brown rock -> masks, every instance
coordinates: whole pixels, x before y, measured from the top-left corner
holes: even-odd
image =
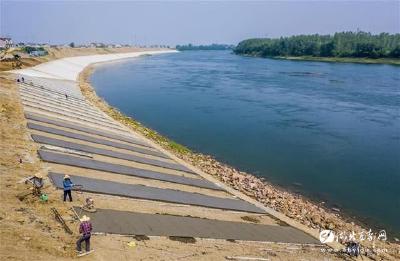
[[[337,226],[332,222],[328,222],[330,223],[327,223],[325,227],[328,229],[332,230]]]
[[[313,215],[311,218],[312,222],[316,224],[320,224],[321,220],[321,217],[318,215]]]

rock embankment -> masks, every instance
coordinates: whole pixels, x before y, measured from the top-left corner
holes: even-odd
[[[324,208],[313,203],[298,195],[278,188],[268,183],[262,179],[219,162],[210,156],[199,154],[193,154],[191,155],[180,155],[184,160],[188,161],[205,172],[216,177],[229,186],[239,191],[271,208],[292,218],[307,226],[318,229],[348,229],[349,225],[336,213],[330,213]]]
[[[335,231],[338,236],[338,241],[343,244],[349,241],[349,235],[353,232],[357,235],[365,234],[366,238],[361,244],[369,254],[367,255],[371,258],[378,256],[382,257],[384,256],[389,260],[399,260],[400,256],[400,249],[398,243],[390,243],[387,241],[380,241],[375,237],[372,241],[368,240],[368,234],[369,230],[351,221],[339,214],[340,210],[336,208],[329,209],[323,206],[323,204],[319,205],[301,196],[270,184],[263,179],[241,171],[220,162],[210,156],[197,153],[187,153],[178,155],[182,159],[189,162],[206,173],[218,178],[222,182],[273,209],[309,227],[321,230],[328,229]],[[377,231],[371,231],[377,236]]]

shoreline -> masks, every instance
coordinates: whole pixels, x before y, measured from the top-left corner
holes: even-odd
[[[184,146],[161,135],[156,131],[146,127],[134,119],[121,113],[117,108],[111,106],[104,100],[97,95],[94,88],[91,84],[89,79],[98,66],[104,65],[104,63],[97,63],[87,67],[81,72],[78,83],[84,96],[97,107],[114,119],[131,128],[175,155],[182,160],[188,162],[210,176],[215,177],[229,187],[234,189],[246,195],[267,207],[271,208],[278,213],[282,214],[295,221],[311,229],[331,229],[333,230],[346,228],[350,230],[359,231],[365,230],[366,223],[360,220],[347,215],[341,211],[336,211],[321,202],[309,198],[284,187],[272,184],[264,179],[248,173],[238,170],[233,167],[218,161],[212,156],[194,152]],[[275,201],[265,201],[263,197],[255,195],[262,189],[268,189],[271,198],[282,199]],[[307,208],[308,215],[312,212],[318,212],[308,217],[304,218],[303,207]],[[256,184],[254,192],[249,189],[250,184]],[[300,206],[296,209],[290,209],[289,204]],[[239,179],[239,183],[234,181]]]
[[[368,65],[373,64],[378,65],[376,64],[383,65],[400,66],[400,60],[384,58],[379,58],[375,59],[369,58],[342,57],[324,57],[302,56],[297,56],[299,57],[291,56],[280,56],[264,57],[259,55],[245,54],[237,54],[233,52],[236,55],[247,57],[257,58],[270,59],[278,60],[299,61],[311,61],[315,62],[338,63],[347,63],[364,64]]]
[[[79,79],[76,80],[84,96],[92,103],[101,110],[106,113],[117,121],[154,142],[180,159],[188,164],[192,164],[195,168],[199,169],[207,175],[220,181],[233,190],[238,191],[251,198],[266,207],[273,209],[280,220],[289,219],[290,225],[299,228],[291,220],[298,222],[304,226],[302,230],[307,230],[310,235],[310,229],[316,230],[322,228],[331,228],[335,230],[339,228],[356,228],[356,231],[363,229],[355,224],[348,224],[341,215],[327,210],[317,204],[302,196],[297,195],[285,189],[268,183],[255,176],[240,171],[220,162],[216,161],[213,157],[193,152],[185,147],[162,136],[155,131],[147,128],[133,119],[124,115],[115,108],[111,107],[96,94],[94,88],[90,84],[89,78],[95,67],[100,64],[111,61],[103,61],[81,67],[84,69],[79,74]],[[142,53],[136,56],[145,55]],[[318,236],[314,232],[313,236]]]
[[[292,188],[271,183],[267,178],[257,176],[257,175],[238,170],[226,163],[219,161],[212,156],[192,151],[184,145],[178,143],[163,136],[154,130],[142,125],[140,122],[122,113],[115,107],[111,106],[103,99],[97,95],[94,86],[92,86],[89,79],[99,66],[107,65],[110,62],[94,63],[82,71],[83,77],[80,77],[79,83],[84,96],[88,97],[85,92],[92,96],[89,100],[94,102],[97,107],[105,108],[103,111],[116,120],[124,124],[128,123],[134,130],[139,132],[159,145],[173,153],[181,159],[190,163],[209,175],[217,178],[229,187],[236,189],[266,206],[272,208],[276,211],[282,213],[282,209],[277,208],[268,204],[266,205],[259,199],[247,190],[240,190],[231,185],[223,174],[218,176],[216,172],[229,172],[240,175],[249,176],[257,182],[261,181],[267,187],[271,187],[276,190],[277,197],[288,194],[292,198],[302,201],[301,205],[305,204],[309,204],[317,208],[322,209],[326,213],[320,214],[330,216],[327,222],[318,223],[318,217],[311,217],[310,223],[301,219],[293,218],[299,213],[290,213],[290,217],[298,221],[302,224],[315,229],[332,229],[332,227],[343,227],[343,223],[352,224],[356,225],[358,230],[370,228],[374,231],[378,231],[382,228],[377,221],[359,217],[350,211],[338,207],[335,203],[323,198],[313,198],[296,191]],[[338,218],[338,220],[332,220],[332,215]],[[202,160],[207,166],[201,166]],[[392,240],[398,235],[392,235]],[[85,91],[81,88],[84,83]]]

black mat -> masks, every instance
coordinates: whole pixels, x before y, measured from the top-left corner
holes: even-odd
[[[97,154],[130,161],[151,165],[168,169],[183,171],[193,174],[197,174],[192,171],[184,166],[179,164],[174,163],[170,163],[158,160],[151,159],[129,154],[114,151],[76,143],[66,141],[52,138],[40,135],[32,134],[31,136],[35,142],[45,144],[56,146],[69,149],[81,151],[89,153]]]
[[[76,212],[90,217],[94,232],[128,235],[163,236],[206,238],[233,240],[256,241],[304,244],[313,244],[320,245],[319,241],[311,236],[297,229],[288,226],[262,225],[238,222],[224,221],[199,218],[170,215],[152,214],[141,213],[122,211],[107,209],[99,209],[94,213],[83,211],[78,207],[74,207]]]
[[[61,127],[69,128],[75,130],[76,130],[109,138],[126,142],[131,143],[137,144],[148,147],[152,147],[150,145],[143,141],[132,137],[129,137],[99,130],[83,126],[74,122],[66,121],[61,121],[42,115],[29,113],[25,113],[25,117],[28,119],[37,121],[50,124]],[[129,133],[125,134],[129,135]]]
[[[82,157],[72,156],[68,154],[56,153],[51,151],[39,150],[39,154],[42,160],[53,163],[66,165],[90,169],[107,172],[137,177],[141,178],[158,180],[168,182],[185,185],[216,190],[224,190],[212,182],[202,179],[186,177],[182,175],[176,175],[141,169],[133,167],[110,163],[100,161]]]
[[[245,201],[236,199],[215,197],[201,194],[176,190],[159,188],[140,185],[126,184],[103,180],[70,175],[71,177],[71,181],[75,184],[82,185],[82,191],[119,196],[133,198],[167,202],[180,204],[201,206],[213,208],[257,213],[265,213],[263,210]],[[63,180],[64,174],[50,172],[49,175],[55,185],[59,188],[63,188]]]
[[[80,134],[59,129],[41,125],[32,122],[28,122],[27,126],[31,129],[62,136],[75,139],[86,141],[90,142],[104,145],[127,150],[159,157],[168,158],[168,156],[160,152],[144,148],[141,148],[122,143],[112,141],[104,139],[94,137],[82,134]]]

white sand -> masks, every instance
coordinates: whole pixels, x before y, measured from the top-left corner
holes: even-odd
[[[121,59],[132,58],[138,57],[144,55],[151,55],[167,53],[171,53],[178,52],[175,50],[161,50],[159,51],[143,51],[126,53],[95,55],[69,57],[56,60],[40,64],[36,66],[24,69],[16,70],[11,71],[12,73],[34,77],[39,77],[55,79],[64,80],[76,81],[80,72],[89,65],[94,63],[105,62],[113,61]]]

